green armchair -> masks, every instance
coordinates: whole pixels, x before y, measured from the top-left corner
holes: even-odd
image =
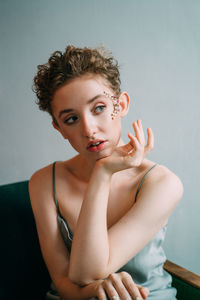
[[[33,215],[29,199],[28,186],[28,181],[21,182],[0,186],[0,199],[1,203],[0,216],[1,224],[0,228],[1,248],[1,254],[0,256],[2,261],[1,266],[0,295],[0,299],[5,300],[45,300],[45,292],[49,288],[50,278],[41,254]]]
[[[1,251],[0,256],[2,261],[1,266],[0,293],[0,299],[5,300],[45,300],[45,293],[48,289],[51,281],[40,251],[36,229],[28,194],[28,181],[24,181],[0,186],[0,199],[1,203],[0,216],[1,223],[0,230],[1,245],[0,247]],[[178,289],[178,299],[183,300],[195,300],[200,299],[200,277],[168,261],[164,264],[164,268],[173,275],[173,285]]]

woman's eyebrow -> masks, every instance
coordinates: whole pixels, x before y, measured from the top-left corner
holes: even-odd
[[[90,104],[91,103],[100,97],[105,97],[105,95],[103,94],[99,94],[95,96],[91,99],[87,101],[87,104]],[[68,113],[74,111],[74,109],[70,108],[69,109],[65,109],[60,111],[58,117],[60,118],[64,113]]]
[[[96,100],[98,98],[103,96],[104,97],[106,96],[103,94],[99,94],[97,95],[91,99],[89,100],[88,100],[87,104],[89,104]]]

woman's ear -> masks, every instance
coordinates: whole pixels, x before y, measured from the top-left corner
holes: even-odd
[[[123,91],[123,93],[122,91],[119,97],[119,102],[120,110],[119,114],[122,118],[123,117],[127,114],[129,110],[129,106],[130,100],[129,96],[127,92]]]
[[[59,126],[56,121],[53,120],[52,123],[53,127],[58,131],[59,131],[61,135],[62,135],[64,139],[67,139]]]

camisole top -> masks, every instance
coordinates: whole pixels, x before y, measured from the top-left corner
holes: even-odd
[[[136,255],[122,267],[116,272],[126,271],[131,275],[135,283],[144,286],[142,287],[147,287],[150,291],[148,298],[148,300],[177,300],[176,295],[177,292],[175,288],[171,286],[172,278],[170,274],[163,269],[163,265],[166,260],[166,256],[163,249],[163,244],[166,233],[167,226],[161,228],[149,243]],[[62,216],[60,212],[56,193],[55,180],[55,167],[56,161],[53,164],[53,189],[54,199],[57,209],[57,217],[60,230],[63,240],[70,254],[73,238],[73,234],[68,225],[66,220]],[[135,203],[141,187],[146,177],[149,173],[157,164],[154,164],[146,173],[141,180],[137,189],[135,199]],[[51,287],[55,296],[56,296],[56,292],[52,284]],[[58,295],[57,298],[45,298],[48,299],[59,299]]]

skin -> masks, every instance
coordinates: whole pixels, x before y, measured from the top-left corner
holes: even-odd
[[[128,133],[129,141],[126,145],[121,138],[121,118],[127,114],[130,100],[126,92],[121,93],[119,99],[119,111],[116,117],[112,120],[113,104],[110,98],[105,96],[104,91],[110,95],[114,94],[105,80],[98,76],[86,75],[71,81],[57,90],[52,101],[52,110],[56,121],[53,125],[70,143],[79,154],[68,161],[56,163],[56,190],[61,213],[68,223],[74,235],[70,258],[60,234],[57,222],[57,214],[52,193],[52,164],[36,172],[31,178],[29,186],[31,201],[36,223],[42,253],[52,279],[62,299],[88,299],[97,295],[100,300],[106,300],[106,292],[110,299],[114,296],[119,296],[122,300],[139,299],[146,299],[150,291],[135,284],[131,276],[127,272],[116,273],[117,270],[130,260],[134,256],[149,242],[162,226],[166,225],[169,216],[182,196],[183,190],[182,184],[179,178],[164,166],[159,165],[151,171],[145,180],[138,195],[137,203],[133,203],[139,182],[147,171],[153,166],[154,162],[146,159],[147,154],[153,149],[154,143],[153,131],[148,127],[147,132],[147,141],[146,145],[141,119],[133,123],[133,128],[135,135]],[[88,143],[96,139],[104,140],[105,144],[101,151],[93,152],[88,151]]]

